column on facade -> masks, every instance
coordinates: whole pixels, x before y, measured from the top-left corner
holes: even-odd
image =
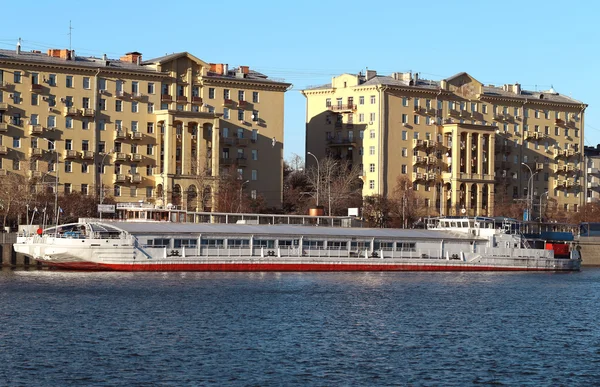
[[[472,197],[471,193],[472,185],[471,183],[465,183],[465,204],[466,214],[471,215],[471,207]]]
[[[452,147],[451,152],[452,160],[452,164],[451,169],[452,167],[451,181],[453,185],[460,172],[460,134],[457,126],[451,133],[452,139]]]
[[[487,158],[487,166],[488,166],[487,170],[489,175],[493,177],[495,170],[495,135],[493,134],[489,134],[491,135],[488,135]]]
[[[444,214],[445,215],[449,215],[447,205],[447,197],[448,193],[447,186],[446,184],[442,184],[441,189],[440,205],[441,209],[440,215]]]
[[[471,174],[472,172],[472,159],[471,161],[472,155],[473,137],[473,133],[468,132],[466,135],[466,141],[465,164],[465,170],[466,174]]]
[[[492,184],[488,184],[488,206],[487,215],[491,217],[495,215],[494,212],[494,188]]]
[[[220,129],[218,125],[218,121],[216,118],[213,123],[212,132],[212,149],[211,160],[212,176],[219,176],[220,172],[219,170],[220,168]]]
[[[476,186],[477,192],[476,213],[479,217],[483,215],[483,183],[477,183],[477,188]]]
[[[483,156],[484,146],[483,147],[484,139],[484,135],[483,133],[479,133],[478,137],[477,152],[477,172],[483,179],[483,172],[484,160]]]

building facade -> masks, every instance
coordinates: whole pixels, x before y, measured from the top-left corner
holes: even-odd
[[[596,147],[586,146],[584,148],[585,181],[586,201],[588,203],[600,203],[600,143]]]
[[[425,80],[412,73],[395,73],[389,76],[381,76],[368,69],[365,74],[343,74],[332,79],[332,83],[302,91],[307,100],[306,150],[319,158],[330,157],[347,160],[361,166],[363,183],[363,196],[388,195],[394,190],[398,176],[404,175],[412,181],[412,188],[431,214],[458,215],[502,215],[494,212],[495,201],[523,200],[534,217],[539,215],[539,198],[546,195],[557,200],[561,209],[575,212],[584,201],[583,186],[583,145],[585,104],[551,90],[542,92],[523,90],[520,84],[484,85],[465,72],[440,81]],[[315,161],[307,158],[308,165]]]
[[[280,207],[282,198],[283,142],[283,111],[284,93],[290,85],[272,80],[246,66],[230,69],[228,65],[207,63],[184,51],[145,61],[139,52],[129,52],[118,60],[76,56],[74,51],[53,48],[46,53],[21,51],[19,44],[16,50],[0,50],[0,175],[20,173],[42,184],[59,178],[59,192],[80,191],[87,195],[113,196],[118,202],[149,201],[161,205],[171,204],[190,210],[211,210],[214,205],[214,193],[220,177],[231,173],[248,183],[242,185],[247,195],[254,197],[262,195],[269,206]]]

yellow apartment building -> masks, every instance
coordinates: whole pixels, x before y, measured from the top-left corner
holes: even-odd
[[[584,113],[588,105],[553,91],[530,91],[522,89],[520,84],[484,85],[465,72],[439,81],[421,79],[418,73],[395,73],[384,77],[369,69],[364,74],[343,74],[333,78],[331,84],[306,89],[302,91],[307,101],[306,132],[306,150],[319,158],[330,157],[347,160],[360,165],[363,179],[363,196],[388,195],[394,190],[398,176],[405,175],[412,181],[412,187],[432,214],[455,215],[503,215],[494,212],[494,202],[501,199],[522,200],[533,208],[533,218],[539,215],[539,200],[547,195],[566,211],[575,211],[585,202],[583,164]],[[306,157],[308,165],[315,161]]]
[[[74,51],[64,49],[24,52],[18,45],[16,50],[0,50],[0,175],[18,173],[42,183],[59,179],[59,192],[79,191],[89,195],[113,195],[118,202],[150,201],[160,205],[173,204],[189,210],[212,210],[215,195],[198,195],[202,192],[214,192],[217,177],[234,173],[246,183],[241,185],[248,196],[262,195],[268,206],[280,207],[282,198],[284,94],[290,85],[266,76],[245,66],[230,69],[228,65],[208,63],[186,52],[177,53],[143,61],[141,53],[131,52],[118,59],[76,56]],[[201,204],[199,197],[213,197]]]

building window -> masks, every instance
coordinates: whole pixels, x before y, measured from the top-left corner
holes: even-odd
[[[47,83],[48,83],[49,86],[56,86],[56,74],[49,74]]]
[[[83,119],[82,122],[82,130],[88,130],[89,128],[89,123],[88,119]]]
[[[408,98],[409,97],[402,97],[402,106],[407,107],[409,105]]]
[[[116,100],[115,103],[115,111],[117,112],[121,112],[122,110],[122,101],[120,100]]]
[[[375,104],[376,102],[376,96],[374,95],[373,94],[370,98],[370,102],[371,104]]]
[[[251,175],[251,180],[255,181],[256,179],[257,181],[257,176],[258,172],[257,170],[252,170]]]
[[[38,94],[32,93],[31,96],[31,105],[33,106],[37,106],[38,104]]]
[[[230,90],[228,89],[224,89],[223,92],[223,98],[226,99],[230,99]]]
[[[155,92],[155,84],[153,83],[148,83],[147,86],[147,90],[148,94],[154,94]]]
[[[364,122],[364,113],[359,113],[359,122]]]
[[[14,83],[21,83],[21,72],[19,71],[14,71]]]
[[[72,162],[69,160],[65,160],[67,161],[64,161],[65,168],[65,172],[67,173],[71,173],[72,171]]]
[[[99,101],[99,109],[102,111],[106,110],[106,99],[102,98]]]
[[[147,125],[147,133],[151,134],[154,133],[154,123],[152,122],[148,122]]]
[[[252,102],[255,103],[259,103],[259,92],[255,91],[253,92],[252,93]]]
[[[403,141],[409,140],[408,139],[408,133],[405,129],[403,132],[402,130],[402,137],[401,137]]]
[[[331,98],[327,98],[325,102],[326,102],[326,107],[331,107]]]
[[[65,119],[65,127],[69,129],[72,129],[73,127],[73,122],[72,117],[68,116]]]
[[[359,105],[364,105],[365,101],[365,100],[364,96],[359,96]]]
[[[252,121],[256,122],[259,121],[259,112],[257,110],[253,110],[252,115]]]
[[[245,99],[245,92],[242,90],[238,90],[238,101],[244,101]]]
[[[83,77],[83,88],[86,89],[90,89],[91,87],[90,78],[88,77]]]
[[[244,110],[242,109],[238,109],[238,120],[240,121],[244,121]]]
[[[374,173],[375,171],[375,165],[374,163],[370,163],[369,168],[369,172]]]
[[[230,109],[226,107],[223,110],[223,118],[225,119],[229,119],[230,117]]]
[[[369,138],[374,139],[375,137],[375,130],[373,129],[371,129],[369,133]]]
[[[374,122],[375,121],[375,117],[376,117],[375,113],[370,113],[370,122]]]
[[[482,112],[483,114],[487,114],[487,105],[483,104],[482,105]]]
[[[413,117],[413,121],[415,125],[419,124],[419,117],[418,115],[414,115]]]
[[[120,197],[121,195],[121,187],[119,186],[114,186],[114,196],[116,197]]]
[[[215,88],[212,88],[212,87],[208,89],[208,98],[211,99],[215,99]]]
[[[251,151],[252,159],[253,160],[255,161],[258,160],[258,150],[254,149]]]
[[[373,180],[369,180],[369,188],[371,189],[375,189],[375,181]]]
[[[131,109],[132,113],[137,113],[138,111],[138,102],[136,101],[132,101],[131,105]]]
[[[133,132],[137,132],[138,130],[138,121],[131,121],[131,131]]]
[[[401,173],[403,174],[407,174],[407,165],[402,165],[401,168]]]
[[[369,149],[369,154],[371,155],[375,155],[375,146],[370,146]]]

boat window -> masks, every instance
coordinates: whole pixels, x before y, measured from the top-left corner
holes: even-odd
[[[451,224],[451,227],[457,227],[456,224],[456,223],[457,222],[453,221],[449,224]]]
[[[170,245],[170,239],[161,238],[158,238],[154,239],[149,239],[147,244],[149,245],[147,246],[160,247],[169,247]]]
[[[250,240],[248,239],[228,239],[227,243],[229,247],[234,247],[249,246],[250,242]]]
[[[416,251],[416,243],[412,242],[397,242],[396,245],[396,251]]]
[[[278,240],[278,246],[281,247],[287,247],[298,246],[299,244],[299,240],[295,239],[293,240]]]
[[[469,221],[469,224],[470,228],[474,228],[477,223],[473,221]]]
[[[327,249],[332,250],[346,250],[347,248],[347,242],[345,241],[327,241]]]
[[[352,241],[351,244],[351,249],[363,249],[370,248],[370,241]]]
[[[470,227],[468,225],[468,221],[463,221],[462,223],[462,227],[466,228]]]
[[[175,239],[173,240],[174,246],[174,248],[189,247],[196,247],[197,245],[197,240],[193,239]]]
[[[202,246],[213,247],[223,247],[224,245],[224,240],[222,239],[203,239],[201,240],[201,244]]]
[[[315,240],[305,240],[307,239],[303,240],[303,245],[304,247],[317,248],[322,248],[324,244],[324,242],[323,241]]]
[[[377,250],[392,250],[393,248],[393,242],[377,241],[375,241],[374,244],[374,249]]]
[[[254,240],[253,242],[253,246],[258,247],[274,248],[275,244],[275,241],[273,240]]]

